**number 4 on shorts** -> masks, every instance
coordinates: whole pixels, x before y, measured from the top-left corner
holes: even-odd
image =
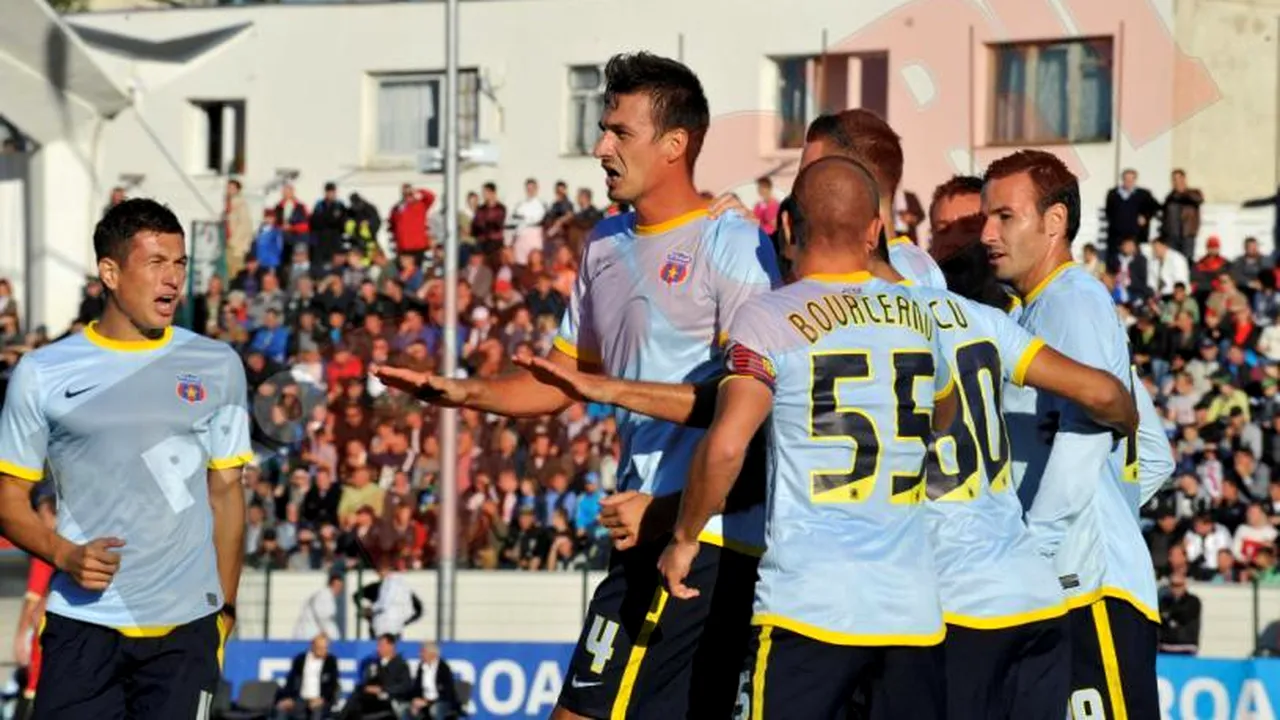
[[[613,656],[613,647],[619,626],[616,622],[606,619],[600,615],[596,615],[584,643],[584,649],[592,656],[591,673],[600,674],[605,668],[608,661]]]

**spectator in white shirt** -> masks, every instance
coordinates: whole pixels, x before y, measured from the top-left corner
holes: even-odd
[[[329,580],[327,587],[317,591],[307,598],[304,603],[294,630],[294,638],[299,639],[313,638],[319,635],[323,635],[333,640],[341,639],[341,633],[338,622],[337,599],[343,591],[344,581],[342,575],[332,575]]]
[[[1255,503],[1250,505],[1246,513],[1246,523],[1236,529],[1232,550],[1236,559],[1247,566],[1252,564],[1254,557],[1259,549],[1263,547],[1274,546],[1277,536],[1277,530],[1271,523],[1261,503]]]
[[[1205,513],[1197,516],[1194,521],[1192,531],[1187,533],[1184,542],[1189,563],[1195,568],[1199,568],[1198,576],[1203,576],[1217,571],[1218,551],[1232,548],[1233,540],[1231,535],[1222,525],[1215,522],[1210,514]]]
[[[431,720],[437,718],[456,717],[461,711],[455,678],[449,664],[441,658],[438,646],[432,642],[424,642],[421,649],[421,661],[416,674],[414,684],[414,694],[411,704],[414,719]]]
[[[363,588],[359,594],[361,600],[368,601],[371,596],[375,598],[371,607],[366,610],[365,615],[371,620],[371,630],[374,637],[381,637],[387,635],[400,638],[406,625],[418,619],[421,614],[421,601],[416,597],[403,577],[392,569],[392,560],[389,554],[383,554],[378,561],[379,583]]]
[[[1148,279],[1151,290],[1158,299],[1171,295],[1176,284],[1180,283],[1190,287],[1190,270],[1187,258],[1180,253],[1171,250],[1163,237],[1157,237],[1151,244],[1151,260],[1148,267]]]
[[[329,639],[322,634],[313,638],[310,649],[295,657],[283,688],[276,704],[276,720],[324,720],[337,698],[338,688],[338,671],[336,658],[328,652]]]
[[[526,198],[516,205],[510,217],[510,223],[515,229],[513,248],[515,263],[522,266],[528,264],[529,254],[535,250],[543,250],[543,222],[547,213],[547,207],[538,197],[538,182],[531,177],[525,182]]]

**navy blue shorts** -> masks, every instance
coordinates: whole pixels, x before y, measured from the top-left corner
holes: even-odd
[[[1068,612],[1072,638],[1072,671],[1070,704],[1075,720],[1136,720],[1161,717],[1156,667],[1159,626],[1130,603],[1107,596],[1091,604]]]
[[[944,645],[946,660],[947,720],[1062,720],[1068,703],[1071,674],[1071,654],[1068,617],[1062,616],[1014,627],[982,630],[949,625]]]
[[[217,613],[176,628],[160,637],[126,637],[114,629],[47,613],[40,639],[44,661],[35,700],[34,717],[40,720],[207,720],[221,674],[220,659],[222,636]]]
[[[700,596],[690,600],[671,599],[662,586],[656,563],[667,543],[662,541],[611,554],[609,573],[594,593],[582,634],[570,662],[558,704],[581,716],[598,719],[622,716],[638,720],[683,720],[687,718],[729,718],[735,703],[739,677],[750,636],[750,620],[759,559],[703,542],[686,583],[700,590]]]

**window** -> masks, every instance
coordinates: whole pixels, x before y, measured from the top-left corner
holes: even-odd
[[[781,122],[778,148],[801,148],[809,123],[819,115],[838,112],[853,108],[863,108],[887,118],[888,92],[888,68],[887,55],[883,53],[861,53],[777,58],[775,62],[779,91],[777,106]]]
[[[571,154],[590,155],[600,135],[599,123],[603,115],[604,103],[605,75],[602,66],[589,65],[570,67],[568,76],[569,86],[569,95],[567,152]]]
[[[243,174],[245,166],[246,106],[244,100],[221,100],[217,101],[191,101],[197,112],[197,131],[194,152],[195,168],[197,172],[220,175]]]
[[[419,151],[425,149],[443,149],[444,135],[443,114],[445,110],[443,102],[446,80],[444,73],[415,73],[376,76],[376,126],[375,155],[382,159],[406,160],[414,158]],[[459,120],[458,139],[460,148],[470,147],[477,137],[479,116],[478,97],[479,80],[477,70],[459,70]]]
[[[994,90],[992,97],[990,140],[992,144],[1020,144],[1066,142],[1106,142],[1112,138],[1112,42],[1109,37],[1048,43],[1028,43],[995,45],[991,47],[994,71]]]

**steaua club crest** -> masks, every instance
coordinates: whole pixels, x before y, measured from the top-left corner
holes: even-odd
[[[661,281],[670,286],[675,286],[681,284],[688,278],[693,257],[685,252],[672,252],[667,255],[666,260],[659,273]]]
[[[207,396],[207,391],[204,385],[198,376],[187,374],[179,374],[177,378],[176,392],[179,398],[186,402],[193,404],[203,402]]]

